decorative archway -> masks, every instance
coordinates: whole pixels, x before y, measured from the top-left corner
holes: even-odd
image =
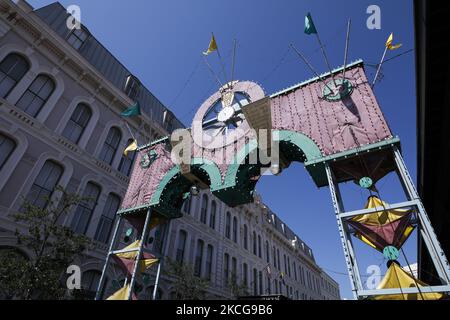
[[[235,81],[226,84],[203,103],[194,118],[191,128],[186,131],[192,139],[183,140],[190,154],[187,164],[172,152],[180,143],[167,137],[139,147],[129,187],[121,208],[118,213],[119,217],[137,222],[140,244],[137,257],[141,256],[148,231],[160,222],[180,217],[182,204],[193,185],[199,188],[207,188],[227,205],[234,206],[253,201],[253,190],[264,169],[274,168],[277,174],[294,161],[302,162],[318,187],[329,187],[348,271],[355,298],[364,298],[433,292],[450,292],[450,268],[431,227],[422,203],[417,193],[401,156],[399,139],[392,134],[364,73],[363,62],[359,60],[346,66],[346,78],[342,79],[342,67],[266,97],[262,88],[255,83]],[[442,281],[442,285],[407,288],[382,288],[375,290],[365,290],[361,281],[356,257],[353,248],[352,237],[363,240],[383,253],[388,260],[394,261],[407,234],[395,234],[403,231],[398,225],[419,229],[426,245],[430,252],[436,269]],[[394,204],[374,201],[363,209],[350,212],[344,212],[339,189],[339,183],[354,180],[363,188],[373,190],[378,180],[390,172],[396,172],[405,191],[406,201]],[[379,222],[377,217],[380,213],[398,220]],[[386,230],[386,225],[392,226],[397,221],[394,236]],[[137,268],[136,266],[130,281],[130,299]],[[105,266],[106,270],[110,255],[119,252],[111,247]],[[336,79],[336,87],[330,92],[331,78]],[[270,153],[269,161],[263,161],[262,153]],[[263,143],[266,138],[269,144]]]

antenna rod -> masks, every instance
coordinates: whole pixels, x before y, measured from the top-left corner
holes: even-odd
[[[343,81],[342,79],[342,84],[344,84],[345,79],[345,75],[347,62],[347,58],[349,42],[350,30],[351,23],[351,19],[349,17],[348,21],[347,28],[346,40],[344,56],[344,64],[342,74]]]
[[[374,78],[371,87],[373,89],[377,79],[379,73],[382,65],[384,61],[385,57],[385,56],[387,52],[388,47],[386,45],[381,59],[381,60],[379,64]]]
[[[215,79],[218,83],[221,88],[223,85],[220,80],[219,78],[213,70],[208,62],[206,58],[206,56],[202,56],[204,57],[204,61],[208,68],[211,73]]]
[[[137,140],[134,135],[130,127],[129,126],[128,122],[126,121],[124,121],[127,128],[129,132],[133,139],[133,140],[137,141]]]
[[[216,51],[219,58],[220,63],[222,68],[222,73],[223,71],[225,81],[227,81],[226,71],[225,70],[225,66],[224,64],[221,56],[220,53],[218,46],[217,45],[217,49]]]
[[[320,46],[322,54],[323,54],[324,58],[330,73],[333,83],[336,89],[336,84],[332,70],[329,62],[324,48],[319,36],[318,32],[316,32],[316,36]]]
[[[333,92],[329,86],[327,85],[323,79],[316,71],[313,67],[303,55],[303,54],[296,49],[293,44],[290,44],[291,47],[304,62],[310,69],[315,75],[315,76],[319,78],[323,83],[330,91],[331,92]]]
[[[232,87],[232,84],[234,76],[235,61],[236,45],[236,39],[234,39],[233,48],[233,53],[232,62],[231,73],[230,84]]]

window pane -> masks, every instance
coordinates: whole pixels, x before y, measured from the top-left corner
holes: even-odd
[[[55,163],[51,161],[46,161],[44,165],[35,180],[26,198],[28,202],[37,206],[41,208],[45,208],[62,174],[62,167]]]
[[[76,122],[81,126],[84,127],[86,126],[91,116],[91,112],[90,108],[83,104],[81,104],[77,106],[78,111],[79,109],[78,115],[79,113],[78,118]]]
[[[89,221],[95,209],[98,199],[100,192],[100,188],[96,185],[90,182],[86,186],[86,187],[83,193],[83,197],[88,199],[79,204],[77,208],[71,223],[71,227],[74,232],[81,233],[85,233],[87,229]]]
[[[14,54],[9,54],[8,56],[4,58],[0,65],[0,69],[3,73],[8,74],[15,64],[16,64],[18,55]]]
[[[12,89],[16,83],[14,80],[8,77],[5,77],[0,83],[0,96],[4,98],[5,98]]]
[[[20,56],[19,60],[17,60],[15,65],[10,69],[9,75],[17,82],[23,77],[28,70],[29,66],[27,62],[22,58]]]
[[[180,229],[178,245],[176,255],[176,261],[180,263],[182,263],[184,259],[184,255],[185,245],[187,235],[185,231],[181,230]]]
[[[27,91],[22,95],[22,96],[18,102],[16,104],[18,107],[25,111],[26,107],[30,105],[32,102],[35,96],[31,92]],[[25,107],[22,107],[23,106]]]
[[[13,88],[16,85],[29,69],[29,65],[27,61],[21,56],[17,54],[9,54],[0,64],[0,72],[1,70],[0,79],[0,96],[6,97]]]
[[[22,96],[16,104],[19,108],[23,110],[32,116],[36,116],[39,112],[42,107],[47,101],[54,89],[54,82],[48,76],[44,75],[38,75],[33,81],[29,87]]]
[[[54,89],[54,84],[52,80],[48,78],[46,82],[38,93],[38,96],[44,100],[47,100],[53,91]]]
[[[63,136],[75,143],[77,143],[81,137],[89,121],[91,116],[91,112],[89,107],[84,104],[79,104],[75,109],[66,127],[63,132]]]
[[[45,84],[47,80],[48,77],[42,75],[38,75],[31,84],[28,89],[32,92],[36,94],[36,93],[40,92],[40,91]]]
[[[106,139],[102,150],[100,154],[100,160],[104,161],[107,163],[112,164],[113,159],[115,154],[116,153],[121,139],[121,135],[120,131],[116,128],[112,127],[114,128],[111,128]]]
[[[38,114],[41,108],[44,104],[44,101],[39,98],[40,97],[35,96],[29,105],[22,105],[22,110],[23,110],[30,115],[34,117]]]
[[[119,207],[120,202],[120,198],[114,194],[110,194],[105,204],[102,215],[99,222],[96,233],[94,238],[99,241],[106,243],[108,241],[110,233],[112,228],[115,215]]]
[[[11,139],[5,136],[0,134],[0,170],[6,162],[9,157],[12,153],[16,146],[15,142]]]

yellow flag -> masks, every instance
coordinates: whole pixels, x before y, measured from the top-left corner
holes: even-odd
[[[134,151],[136,150],[138,146],[137,144],[137,140],[133,140],[133,142],[128,146],[127,147],[124,151],[125,152],[123,152],[125,156],[127,156],[129,151]]]
[[[126,285],[114,293],[114,294],[107,298],[107,300],[128,300],[128,296],[130,287],[129,285]]]
[[[212,33],[212,35],[209,46],[206,52],[203,52],[204,55],[207,55],[211,53],[212,52],[217,50],[217,44],[214,36]]]
[[[393,50],[397,49],[403,45],[401,43],[399,44],[394,45],[392,44],[393,40],[393,33],[391,33],[386,42],[386,46],[389,50]]]

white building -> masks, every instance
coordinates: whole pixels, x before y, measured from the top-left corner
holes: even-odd
[[[61,223],[93,239],[96,246],[77,261],[83,271],[82,281],[84,289],[92,293],[96,289],[110,237],[115,214],[128,185],[133,156],[124,157],[121,152],[130,142],[131,136],[119,114],[136,100],[140,102],[143,116],[125,119],[141,141],[151,141],[184,125],[108,51],[86,28],[70,30],[66,27],[67,12],[58,2],[36,10],[24,1],[0,0],[0,249],[12,246],[30,258],[34,256],[26,248],[17,246],[14,230],[20,227],[11,218],[11,214],[17,211],[25,198],[37,205],[46,206],[47,202],[42,200],[42,194],[56,198],[55,186],[60,185],[70,192],[76,192],[98,199],[92,206],[78,206],[71,218]],[[232,273],[248,284],[250,295],[281,293],[294,299],[339,299],[339,286],[316,265],[311,249],[298,238],[275,214],[269,213],[261,204],[255,203],[236,208],[229,208],[209,194],[202,193],[193,199],[184,217],[173,222],[168,230],[170,239],[166,255],[194,265],[199,276],[211,278],[211,284],[207,296],[214,298],[231,298],[232,294],[227,285]],[[159,292],[160,298],[171,298],[170,279],[163,278]],[[111,285],[121,274],[109,269],[105,295],[113,291]],[[155,251],[161,244],[161,229],[153,232]],[[139,297],[148,299],[151,288],[144,288]],[[270,265],[272,277],[267,277],[266,266]],[[279,272],[285,273],[284,280],[279,279]]]

